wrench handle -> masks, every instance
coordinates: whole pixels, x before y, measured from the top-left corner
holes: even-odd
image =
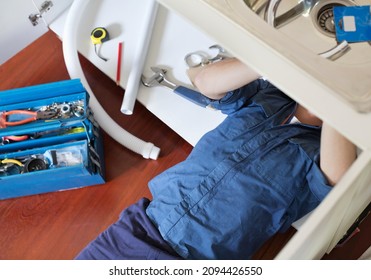
[[[184,98],[192,102],[197,105],[201,106],[202,107],[207,107],[210,103],[211,101],[212,100],[207,97],[203,95],[199,92],[183,86],[177,86],[173,91]]]

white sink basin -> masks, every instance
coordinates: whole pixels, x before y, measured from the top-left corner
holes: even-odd
[[[366,113],[371,112],[371,45],[368,41],[359,43],[349,43],[347,51],[342,55],[334,60],[320,57],[314,61],[312,57],[307,59],[307,65],[313,69],[323,82],[327,84],[337,92],[339,96],[348,101],[357,112]],[[335,33],[330,34],[321,30],[321,25],[316,23],[322,21],[322,27],[331,22],[328,18],[331,11],[331,7],[335,5],[345,6],[360,5],[371,5],[371,0],[318,0],[311,10],[301,14],[284,23],[272,28],[275,28],[276,35],[286,39],[284,45],[273,37],[265,39],[283,54],[292,57],[302,52],[298,49],[306,49],[316,54],[320,54],[334,48],[338,44],[335,37]],[[224,6],[223,13],[228,14],[230,18],[234,18],[243,25],[249,25],[253,16],[250,11],[252,11],[260,16],[262,21],[267,20],[264,15],[266,0],[222,0],[215,6],[219,9]],[[303,1],[295,0],[281,0],[278,6],[275,15],[276,19]],[[298,51],[296,54],[291,52],[294,47]],[[318,70],[312,67],[317,64]],[[286,48],[288,53],[282,53]]]
[[[295,40],[305,47],[319,54],[327,51],[337,45],[333,23],[332,7],[335,5],[340,6],[367,5],[371,4],[371,0],[356,0],[356,2],[352,0],[320,0],[311,2],[316,2],[313,8],[304,12],[290,20],[285,21],[276,27],[279,31],[285,34],[293,40]],[[366,63],[371,63],[371,45],[367,42],[349,44],[350,47],[346,53],[335,60],[338,63],[349,65],[356,65]],[[246,9],[251,8],[264,19],[265,4],[270,1],[262,0],[225,0],[231,9],[242,18],[246,20]],[[296,6],[303,1],[293,0],[281,0],[278,6],[275,19],[279,19],[283,14]]]

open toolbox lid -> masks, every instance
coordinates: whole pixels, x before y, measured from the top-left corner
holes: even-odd
[[[73,80],[68,80],[36,85],[21,88],[11,89],[3,91],[0,91],[0,106],[3,106],[21,102],[25,102],[48,98],[56,97],[79,93],[86,92],[86,91],[79,79],[71,79]]]

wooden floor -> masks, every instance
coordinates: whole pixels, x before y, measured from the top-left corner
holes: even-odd
[[[133,116],[124,116],[119,110],[124,92],[113,82],[83,58],[81,58],[87,79],[100,102],[110,115],[125,129],[142,139],[153,143],[161,148],[159,160],[147,160],[121,146],[104,134],[106,174],[107,184],[60,192],[37,195],[0,201],[0,259],[73,259],[77,253],[102,231],[115,221],[122,210],[143,196],[152,198],[146,183],[157,174],[185,158],[190,152],[192,147],[137,102]],[[53,33],[49,32],[10,60],[0,66],[0,90],[15,88],[69,79],[63,60],[61,41]],[[357,259],[365,249],[370,246],[370,238],[371,218],[362,224],[366,228],[343,247],[335,250],[324,258],[331,259]],[[291,229],[285,234],[278,234],[271,240],[255,255],[254,259],[272,259],[296,231]]]

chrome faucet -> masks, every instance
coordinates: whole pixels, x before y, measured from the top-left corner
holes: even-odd
[[[265,11],[265,19],[269,25],[278,28],[290,22],[296,18],[302,15],[308,15],[318,2],[322,1],[324,0],[302,0],[295,6],[286,12],[276,18],[276,13],[281,0],[268,0]],[[322,57],[326,58],[330,60],[335,60],[345,54],[349,49],[349,44],[345,41],[339,43],[334,47],[329,50],[319,54]]]
[[[277,17],[276,18],[276,13],[281,0],[268,0],[265,11],[265,20],[271,25],[277,28],[289,22],[302,15],[308,15],[311,11],[314,6],[321,0],[302,0],[296,5],[288,11]]]

